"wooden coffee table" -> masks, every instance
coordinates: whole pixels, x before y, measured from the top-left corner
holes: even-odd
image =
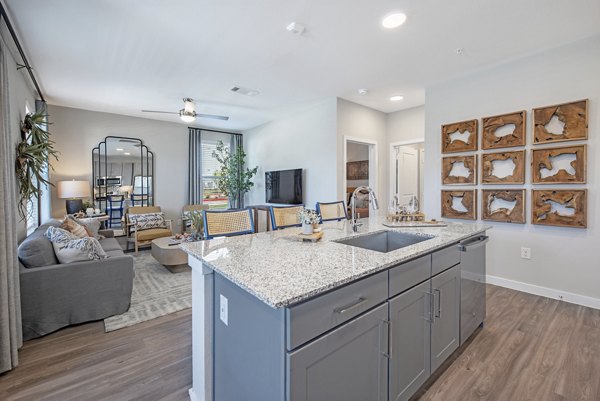
[[[171,245],[171,237],[164,237],[152,240],[151,249],[151,254],[157,261],[165,266],[171,273],[177,273],[189,270],[187,253],[181,250],[178,245]]]

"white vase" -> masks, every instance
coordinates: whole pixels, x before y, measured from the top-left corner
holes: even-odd
[[[86,209],[86,213],[88,216],[92,216],[94,213],[94,209],[92,208],[88,208]]]
[[[309,235],[313,234],[314,232],[314,228],[312,224],[303,223],[302,226],[302,234]]]

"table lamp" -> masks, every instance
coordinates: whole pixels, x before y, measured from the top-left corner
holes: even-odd
[[[77,181],[74,180],[70,181],[62,181],[58,182],[57,193],[58,191],[58,197],[62,199],[66,199],[66,209],[68,214],[73,214],[77,213],[83,209],[83,203],[82,198],[88,198],[91,196],[90,185],[87,181]]]

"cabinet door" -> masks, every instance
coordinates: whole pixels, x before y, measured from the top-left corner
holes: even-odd
[[[287,353],[288,401],[387,401],[388,362],[386,357],[388,347],[387,302],[371,311],[351,321],[320,338],[293,352]]]
[[[431,371],[432,373],[459,347],[460,323],[460,264],[432,278],[433,308],[433,320],[431,334]]]
[[[389,308],[391,325],[390,350],[390,367],[389,401],[399,401],[407,400],[423,385],[430,375],[430,325],[431,315],[430,280],[427,281],[402,294],[397,296],[389,301]]]

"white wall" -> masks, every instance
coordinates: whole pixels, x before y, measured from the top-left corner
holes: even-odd
[[[600,37],[596,36],[564,47],[554,49],[427,89],[425,110],[426,122],[426,177],[425,210],[428,218],[440,216],[440,173],[441,165],[440,142],[440,128],[442,124],[527,109],[527,143],[531,144],[531,108],[589,98],[588,185],[588,229],[579,229],[496,223],[492,223],[493,229],[489,231],[491,238],[488,249],[488,275],[555,290],[562,294],[569,293],[600,299],[600,263],[593,250],[600,244],[600,218],[598,190],[600,183],[599,165],[600,149]],[[531,260],[520,259],[520,246],[530,247],[532,252]],[[527,221],[530,221],[530,191],[528,191]],[[527,182],[531,182],[529,167],[527,173]],[[580,186],[563,186],[569,189]]]
[[[376,142],[377,146],[377,185],[376,194],[380,201],[380,207],[386,206],[388,183],[388,145],[386,131],[386,114],[382,112],[345,100],[337,98],[337,176],[339,177],[337,189],[337,195],[338,199],[345,199],[345,183],[343,179],[345,167],[344,162],[344,143],[346,137],[355,140],[365,139],[364,140]],[[370,165],[375,161],[370,160]]]
[[[187,203],[187,182],[188,130],[186,125],[106,113],[97,112],[50,105],[49,109],[50,131],[56,143],[56,149],[61,152],[58,162],[54,162],[54,170],[51,174],[51,181],[55,183],[62,180],[74,179],[91,181],[92,167],[91,155],[92,149],[108,135],[140,138],[155,155],[155,205],[161,206],[169,218],[173,219],[174,229],[179,229],[181,212],[182,207]],[[65,200],[57,198],[56,189],[52,189],[52,217],[62,217],[65,213]]]
[[[314,208],[317,201],[332,201],[336,199],[336,185],[337,181],[336,168],[336,99],[332,98],[308,104],[293,114],[244,132],[244,147],[248,156],[247,161],[247,167],[259,166],[254,182],[254,186],[247,196],[248,204],[265,204],[265,198],[264,175],[266,171],[300,168],[304,169],[303,183],[304,187],[304,202],[307,207]]]
[[[20,134],[20,124],[26,113],[26,104],[31,112],[35,112],[35,93],[29,79],[26,75],[26,69],[18,70],[14,56],[15,52],[12,40],[6,30],[2,29],[1,35],[5,52],[7,58],[9,89],[10,115],[11,129],[10,135],[15,149],[21,139]],[[21,220],[17,214],[17,234],[19,242],[26,237],[26,222]],[[15,214],[18,206],[14,204]],[[3,29],[5,24],[2,24]]]
[[[387,133],[388,143],[423,140],[425,136],[425,106],[420,106],[387,114]]]

